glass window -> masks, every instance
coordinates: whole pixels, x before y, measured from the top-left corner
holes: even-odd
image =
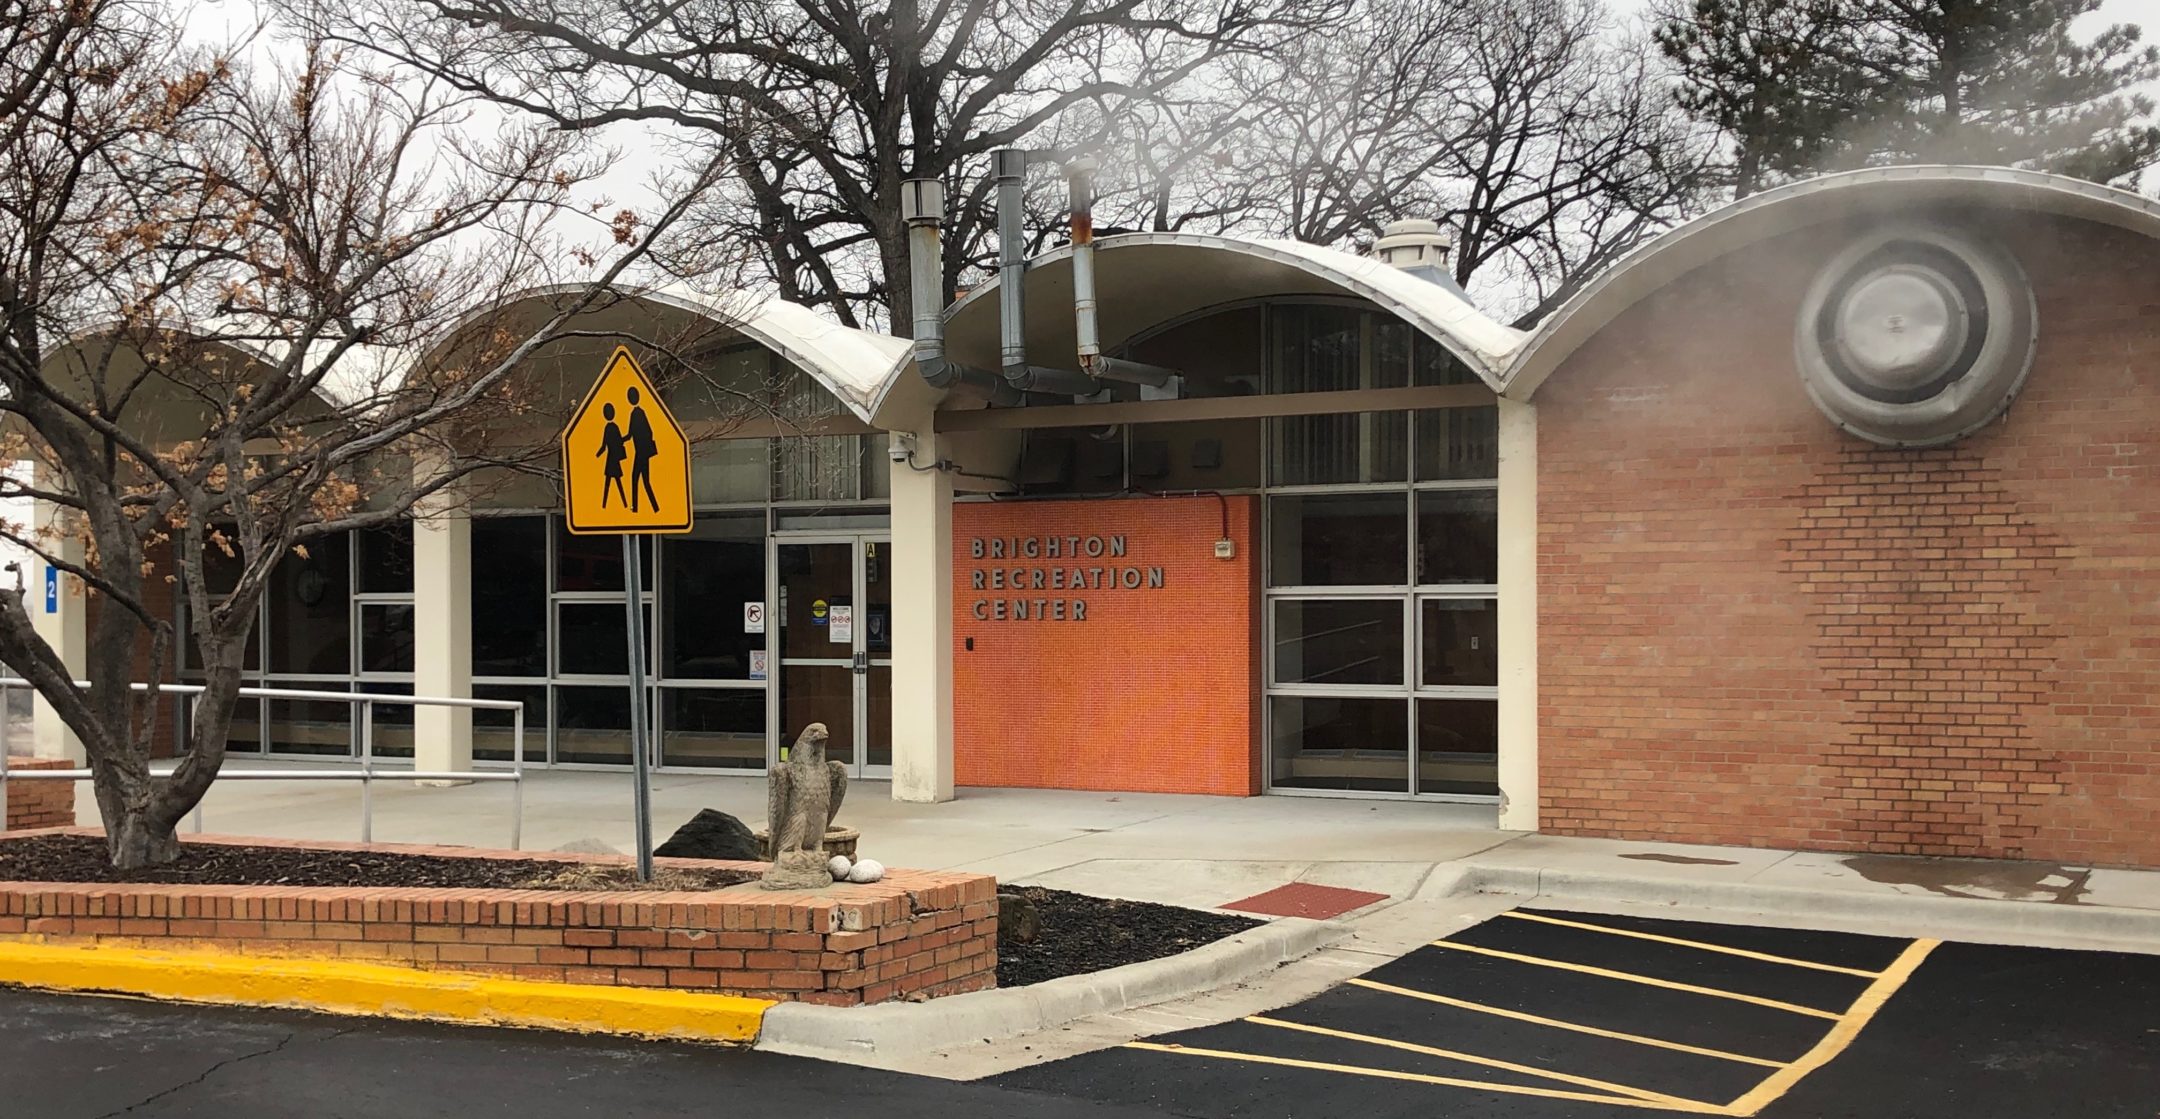
[[[1421,699],[1416,701],[1418,712],[1418,792],[1497,796],[1497,703],[1491,700]]]
[[[560,592],[620,592],[625,589],[621,537],[612,534],[582,535],[570,533],[561,519],[556,518],[556,590]],[[650,537],[639,537],[638,542],[644,565],[643,585],[649,590],[652,585],[652,546]]]
[[[1278,305],[1269,309],[1274,356],[1271,391],[1279,393],[1349,390],[1373,386],[1369,383],[1372,370],[1362,365],[1362,338],[1366,315],[1353,307]]]
[[[591,675],[628,676],[626,611],[622,603],[563,602],[557,604],[557,673],[564,675]],[[648,635],[651,627],[651,606],[643,606]]]
[[[847,501],[875,495],[866,493],[866,480],[870,471],[869,439],[861,435],[830,436],[782,436],[774,442],[774,497],[782,501]],[[885,465],[882,459],[876,465],[881,472]]]
[[[367,673],[408,673],[414,670],[414,609],[412,604],[363,602],[360,606],[361,651],[361,671]]]
[[[1386,316],[1368,315],[1371,333],[1371,368],[1362,387],[1379,388],[1402,388],[1411,385],[1414,348],[1417,340],[1422,336],[1407,323]]]
[[[287,553],[273,570],[267,592],[269,619],[268,648],[271,673],[344,675],[349,672],[351,611],[350,604],[349,534],[339,533],[306,543],[307,556]]]
[[[693,495],[698,503],[763,503],[767,498],[771,484],[773,449],[772,440],[757,438],[707,440],[694,444],[692,452]]]
[[[661,690],[664,718],[661,745],[663,765],[708,768],[760,770],[766,767],[766,698],[763,689],[693,689],[669,688]]]
[[[1424,491],[1417,496],[1419,521],[1418,582],[1424,585],[1472,584],[1489,585],[1497,583],[1497,494],[1492,490]]]
[[[241,698],[236,701],[230,718],[227,741],[227,750],[235,752],[258,753],[263,750],[263,712],[265,701],[252,698]],[[192,712],[192,706],[183,709]]]
[[[1497,479],[1497,406],[1424,410],[1416,414],[1417,476],[1420,481]]]
[[[1415,339],[1413,380],[1416,386],[1427,387],[1479,384],[1483,381],[1465,362],[1440,343],[1419,332]]]
[[[666,537],[663,543],[666,615],[662,620],[662,675],[672,679],[750,679],[750,653],[766,649],[766,635],[745,632],[745,604],[765,602],[765,518],[759,514],[727,515],[699,515],[690,534]]]
[[[558,687],[554,689],[556,720],[555,731],[557,762],[629,764],[629,690],[621,686],[594,687]]]
[[[371,705],[371,755],[377,757],[408,758],[413,757],[416,715],[415,708],[410,703],[380,703]],[[356,690],[377,694],[409,696],[413,694],[411,686],[406,683],[361,683]],[[360,732],[355,730],[356,749]]]
[[[212,538],[206,536],[203,545],[202,575],[205,589],[213,597],[227,595],[235,589],[245,566],[244,558],[240,555],[233,528],[227,526],[222,531],[227,544],[233,551],[229,554]]]
[[[1278,788],[1361,790],[1400,793],[1408,791],[1408,709],[1404,699],[1346,697],[1271,696],[1271,784]]]
[[[357,748],[357,706],[347,702],[283,700],[266,701],[270,717],[270,751],[283,753],[326,756],[351,756]],[[299,688],[344,691],[348,685],[344,679],[284,685]]]
[[[413,586],[411,523],[401,521],[390,525],[358,531],[359,565],[359,591],[364,594],[381,593],[411,593]]]
[[[1273,485],[1323,485],[1402,482],[1408,478],[1408,421],[1406,412],[1381,412],[1279,417],[1271,421],[1270,478]]]
[[[470,528],[472,553],[470,599],[473,656],[472,669],[475,676],[545,676],[546,670],[547,555],[547,517],[536,516],[475,517]]]
[[[1346,600],[1277,600],[1274,604],[1274,681],[1279,684],[1365,685],[1399,685],[1402,681],[1404,656],[1403,609],[1401,598]]]
[[[1133,425],[1130,466],[1132,488],[1142,491],[1227,490],[1256,488],[1260,483],[1262,421],[1251,419]]]
[[[1208,315],[1165,330],[1130,347],[1131,359],[1182,371],[1184,395],[1190,397],[1254,396],[1262,390],[1263,348],[1262,308],[1251,306]]]
[[[1426,599],[1421,603],[1422,643],[1420,680],[1425,686],[1470,687],[1497,686],[1497,602],[1492,599]]]
[[[1305,586],[1400,585],[1405,583],[1408,528],[1407,500],[1403,492],[1326,495],[1284,495],[1270,498],[1269,571],[1272,586]]]
[[[525,760],[529,763],[542,763],[546,758],[547,712],[547,689],[543,686],[498,685],[478,684],[472,688],[474,699],[517,700],[524,706]],[[508,710],[475,709],[473,713],[474,758],[501,761],[510,761],[513,745],[514,713]]]

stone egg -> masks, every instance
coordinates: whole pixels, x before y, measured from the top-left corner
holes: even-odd
[[[853,866],[848,858],[843,855],[833,855],[828,862],[828,868],[834,880],[848,880]]]
[[[847,876],[848,881],[856,883],[870,883],[878,881],[882,878],[885,868],[875,859],[862,859],[854,863]]]

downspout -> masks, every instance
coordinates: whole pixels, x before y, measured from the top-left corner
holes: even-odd
[[[937,389],[959,389],[1003,405],[1017,403],[1020,397],[994,374],[947,361],[943,336],[943,266],[940,228],[945,210],[944,183],[937,179],[908,179],[902,184],[903,216],[908,228],[914,364],[927,383]]]
[[[1026,359],[1024,290],[1026,268],[1024,218],[1024,191],[1026,170],[1032,154],[1023,149],[1007,148],[992,152],[993,174],[997,200],[999,248],[999,301],[1001,340],[1001,368],[1004,381],[1017,391],[1091,396],[1102,389],[1096,379],[1079,372],[1029,365]]]
[[[1070,235],[1078,360],[1083,372],[1091,377],[1133,383],[1159,388],[1169,384],[1181,374],[1175,369],[1101,356],[1097,317],[1092,210],[1092,186],[1097,164],[1091,156],[1079,156],[1066,165],[1070,194]]]

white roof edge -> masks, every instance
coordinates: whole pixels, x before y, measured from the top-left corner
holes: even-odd
[[[2058,175],[2000,167],[1952,165],[1915,165],[1867,169],[1815,177],[1750,196],[1683,224],[1643,244],[1591,281],[1540,322],[1504,369],[1501,393],[1512,399],[1529,399],[1541,384],[1583,344],[1633,304],[1686,273],[1745,246],[1852,212],[1857,204],[1888,208],[1933,202],[1988,201],[2101,222],[2160,239],[2160,202],[2131,192]]]
[[[1370,301],[1412,324],[1464,360],[1481,379],[1498,391],[1501,371],[1528,336],[1491,318],[1455,294],[1384,263],[1332,248],[1284,239],[1253,239],[1179,232],[1138,232],[1108,235],[1094,243],[1099,255],[1127,248],[1174,245],[1246,255],[1291,266]],[[969,292],[945,310],[946,320],[978,301],[995,298],[998,281],[994,278]],[[1047,267],[1070,259],[1072,247],[1067,244],[1030,258],[1028,268]],[[886,391],[909,364],[904,348]],[[876,405],[883,405],[886,392],[879,393]]]
[[[615,297],[624,301],[642,301],[689,313],[738,331],[751,340],[779,354],[809,374],[861,421],[870,422],[873,403],[899,368],[894,358],[906,354],[907,341],[845,326],[809,309],[775,297],[762,298],[739,314],[711,297],[684,286],[672,285],[664,288],[623,290]],[[522,302],[585,292],[588,284],[556,284],[524,289],[460,317],[423,355],[429,361],[454,342],[460,330],[479,317]]]
[[[363,377],[388,363],[389,348],[365,344],[355,344],[348,349],[310,392],[333,409],[359,403],[363,397],[350,390],[354,378],[338,376],[340,369],[357,372]],[[152,327],[217,345],[246,359],[267,366],[275,366],[282,359],[274,349],[176,323],[156,322]],[[98,338],[116,336],[125,323],[117,319],[109,319],[70,331],[48,355],[47,361]]]

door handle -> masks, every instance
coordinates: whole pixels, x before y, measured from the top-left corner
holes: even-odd
[[[855,674],[866,675],[868,671],[868,655],[864,652],[855,652],[852,659],[852,669]]]

